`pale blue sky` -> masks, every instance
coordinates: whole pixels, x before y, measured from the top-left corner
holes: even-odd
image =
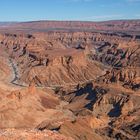
[[[140,0],[0,0],[0,21],[21,21],[42,20],[78,20],[97,21],[107,20],[122,19],[140,19]]]

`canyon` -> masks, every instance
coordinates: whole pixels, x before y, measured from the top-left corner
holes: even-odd
[[[118,21],[95,22],[65,21],[41,21],[27,22],[5,23],[0,23],[0,139],[5,140],[27,139],[28,140],[75,140],[140,140],[140,54],[140,20],[120,20]]]

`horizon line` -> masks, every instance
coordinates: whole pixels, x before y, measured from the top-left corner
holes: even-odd
[[[135,19],[131,18],[133,19],[129,18],[130,19],[125,18],[127,19],[114,19],[110,20],[112,19],[108,20],[62,20],[48,19],[44,19],[30,20],[20,20],[14,21],[16,20],[10,21],[0,21],[0,23],[21,23],[36,22],[45,22],[46,21],[51,22],[49,21],[56,22],[101,22],[116,21],[129,21],[136,20],[134,21],[140,20],[140,18],[133,18]]]

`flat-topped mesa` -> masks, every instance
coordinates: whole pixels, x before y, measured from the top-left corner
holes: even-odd
[[[10,25],[3,27],[4,26],[0,26],[0,31],[3,32],[8,29],[9,29],[9,32],[15,32],[15,31],[20,33],[27,32],[48,32],[53,30],[54,31],[76,31],[74,32],[81,31],[115,31],[117,32],[122,31],[129,32],[140,31],[139,27],[140,25],[140,20],[120,20],[106,21],[102,22],[80,21],[49,21],[45,20],[47,21],[36,21],[15,23],[9,24]]]
[[[95,79],[97,75],[100,75],[101,71],[100,66],[97,65],[92,62],[91,62],[85,57],[84,52],[74,52],[74,54],[65,54],[61,56],[51,57],[51,55],[46,67],[45,66],[31,67],[30,71],[27,71],[26,76],[27,77],[22,76],[21,79],[22,80],[28,83],[30,81],[33,79],[35,84],[39,85],[43,84],[42,85],[52,86],[59,85],[59,86],[71,84],[76,84],[80,82],[89,81],[87,80]],[[96,68],[94,71],[91,69]]]

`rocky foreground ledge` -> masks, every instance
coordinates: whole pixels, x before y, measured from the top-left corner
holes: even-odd
[[[5,130],[0,130],[0,140],[75,140],[69,137],[63,136],[65,135],[60,134],[56,131],[50,131],[48,130],[40,131],[33,129],[23,129],[25,130],[21,129],[3,129]]]

